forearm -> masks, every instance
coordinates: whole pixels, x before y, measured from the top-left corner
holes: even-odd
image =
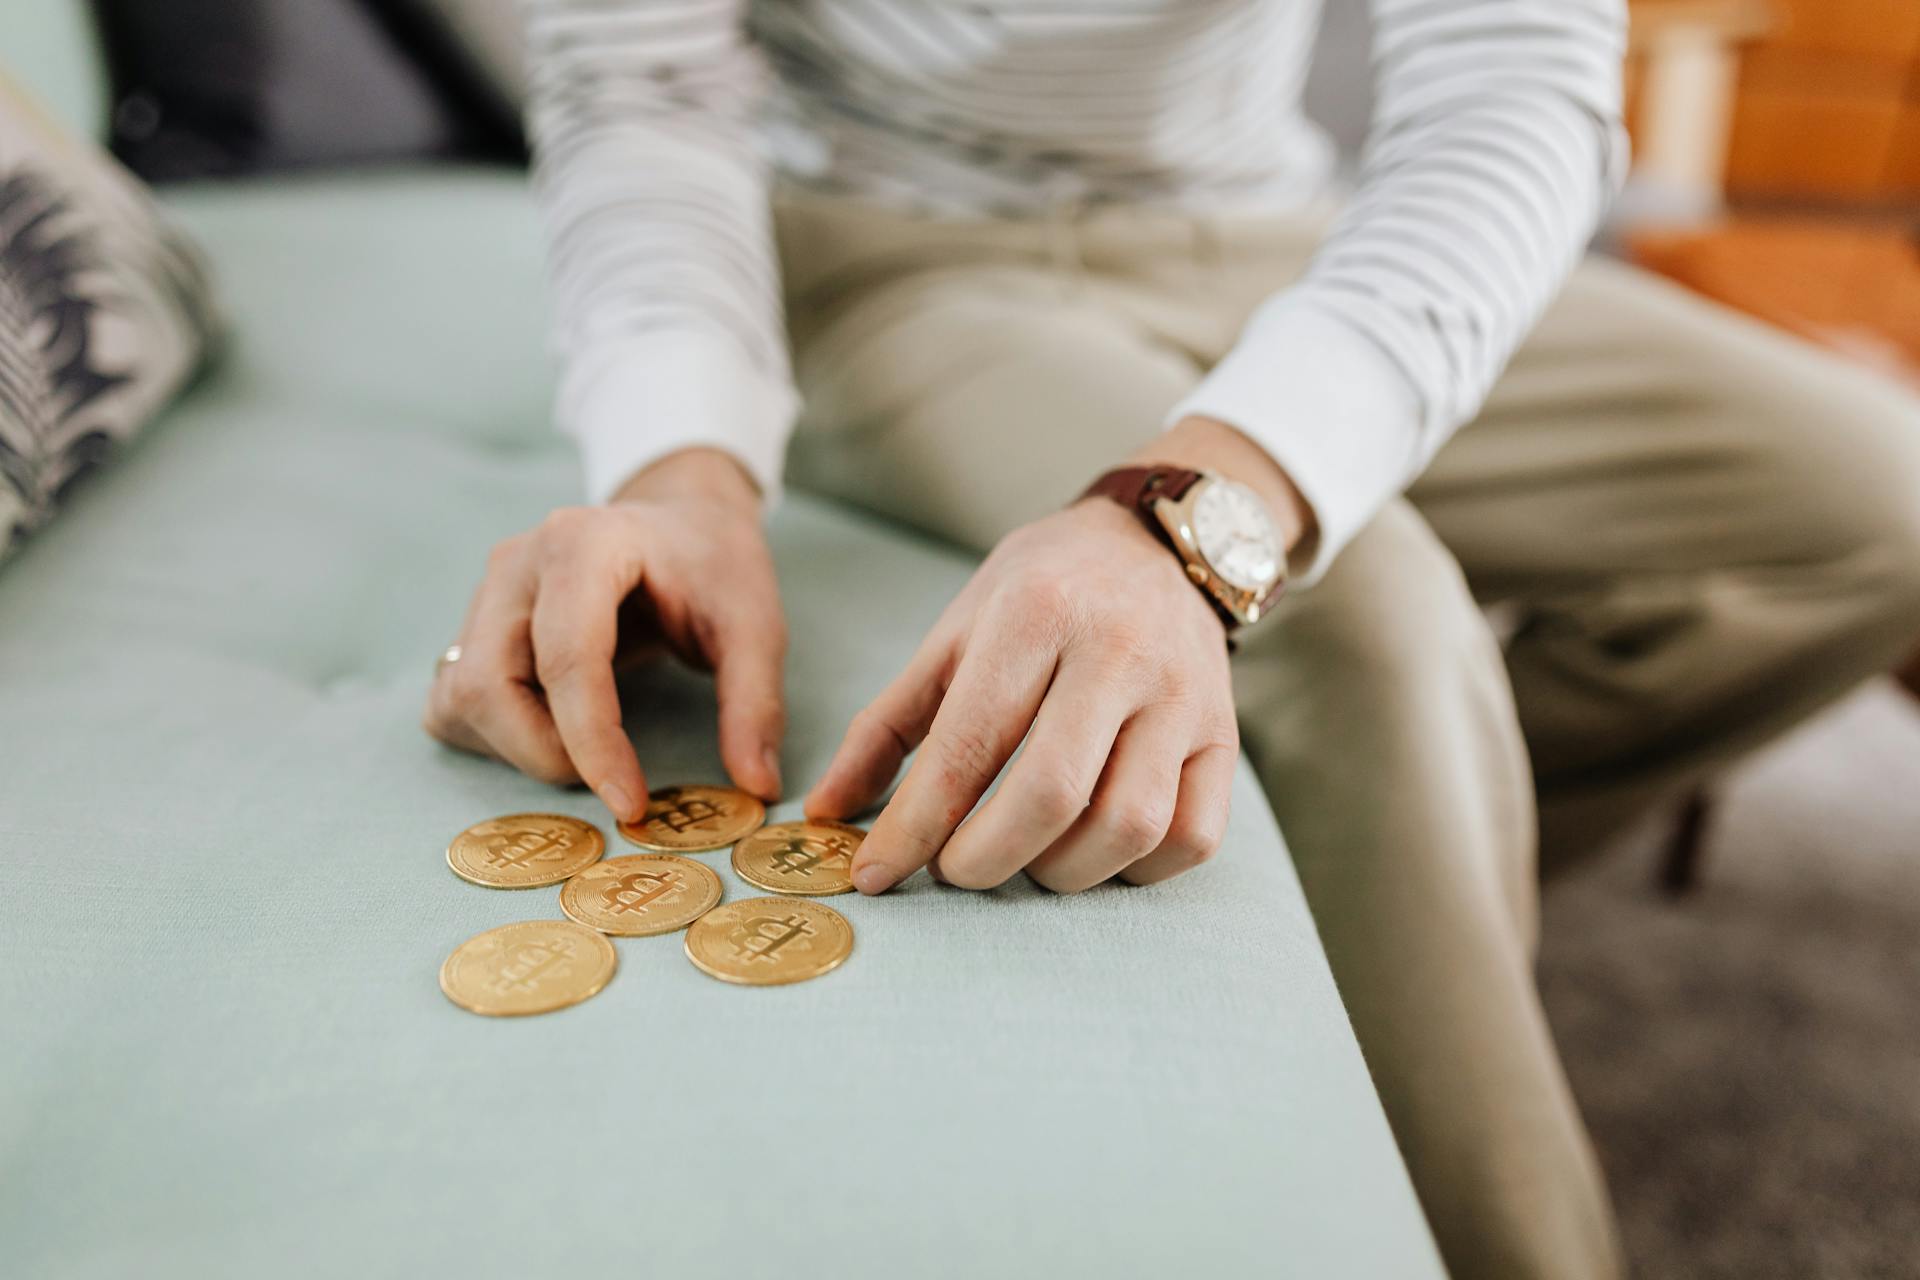
[[[535,147],[536,184],[548,242],[554,344],[562,365],[557,424],[580,444],[591,498],[611,497],[632,474],[675,452],[694,447],[722,447],[742,460],[763,493],[772,496],[797,402],[788,368],[768,202],[768,174],[751,135],[764,69],[744,30],[744,0],[659,0],[622,9],[575,0],[531,0],[527,7],[531,77],[529,118]]]
[[[1357,191],[1303,277],[1256,310],[1235,348],[1168,417],[1204,416],[1234,425],[1276,459],[1314,509],[1320,532],[1303,577],[1310,581],[1383,504],[1415,478],[1453,431],[1470,419],[1583,250],[1621,171],[1618,80],[1625,12],[1620,0],[1463,0],[1442,6],[1413,0],[1374,0],[1380,95]]]

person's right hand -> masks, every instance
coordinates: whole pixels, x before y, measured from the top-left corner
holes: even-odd
[[[721,759],[736,785],[768,800],[780,790],[778,750],[784,724],[782,671],[787,636],[774,571],[761,524],[758,492],[737,462],[714,450],[689,448],[643,470],[605,507],[560,508],[532,529],[496,545],[457,640],[460,659],[443,665],[432,684],[423,723],[428,733],[455,747],[501,759],[554,785],[585,781],[620,821],[643,816],[648,784],[622,722],[614,676],[615,660],[663,645],[688,663],[715,671]]]

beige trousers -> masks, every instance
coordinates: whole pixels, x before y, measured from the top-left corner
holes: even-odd
[[[1550,857],[1594,844],[1645,808],[1796,722],[1895,659],[1920,636],[1920,404],[1893,387],[1629,268],[1593,261],[1580,269],[1476,420],[1342,554],[1326,577],[1248,635],[1234,665],[1243,740],[1288,840],[1358,1036],[1446,1260],[1459,1278],[1604,1277],[1622,1271],[1606,1191],[1560,1067],[1532,980],[1538,831]],[[1094,476],[1155,434],[1167,409],[1228,349],[1249,310],[1303,269],[1322,227],[1317,218],[1204,218],[1138,209],[1097,211],[1035,222],[921,220],[791,191],[775,203],[796,371],[808,408],[790,458],[792,480],[982,552],[1012,528],[1065,504]],[[1507,601],[1519,624],[1502,651],[1481,606]]]

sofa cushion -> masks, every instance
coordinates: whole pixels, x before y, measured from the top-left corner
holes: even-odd
[[[106,457],[111,447],[140,431],[197,366],[212,332],[208,285],[195,252],[184,237],[166,225],[140,186],[90,140],[70,136],[0,74],[0,559],[51,516],[64,495]]]
[[[502,173],[189,190],[174,203],[232,281],[232,357],[0,579],[0,1010],[0,1231],[8,1274],[50,1278],[130,1275],[696,1275],[888,1277],[1251,1275],[1439,1277],[1440,1269],[1270,816],[1244,769],[1223,854],[1202,870],[1161,886],[1056,898],[1022,884],[974,895],[916,880],[895,896],[834,899],[858,932],[853,956],[833,974],[792,988],[731,989],[692,969],[674,937],[617,940],[621,971],[594,1000],[548,1017],[500,1021],[463,1014],[437,990],[439,962],[461,939],[510,920],[559,917],[555,891],[494,892],[455,879],[442,857],[448,838],[480,817],[554,809],[611,827],[591,799],[434,746],[417,727],[425,685],[491,543],[579,492],[576,462],[548,425],[537,238],[523,180]],[[793,631],[786,773],[798,790],[822,768],[847,718],[892,675],[971,567],[963,556],[796,495],[772,527]],[[709,683],[685,672],[649,672],[625,688],[629,724],[658,782],[718,778]],[[706,855],[733,899],[749,895],[722,855]]]
[[[0,62],[34,96],[45,104],[65,128],[96,141],[105,141],[108,106],[107,82],[99,44],[87,0],[33,0],[0,5]]]

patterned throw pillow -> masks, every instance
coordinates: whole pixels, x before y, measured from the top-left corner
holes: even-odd
[[[25,535],[49,519],[73,484],[101,462],[114,444],[135,434],[194,372],[211,342],[213,323],[207,276],[198,257],[183,237],[164,223],[143,188],[97,146],[67,134],[10,82],[0,75],[0,560],[16,549]]]

